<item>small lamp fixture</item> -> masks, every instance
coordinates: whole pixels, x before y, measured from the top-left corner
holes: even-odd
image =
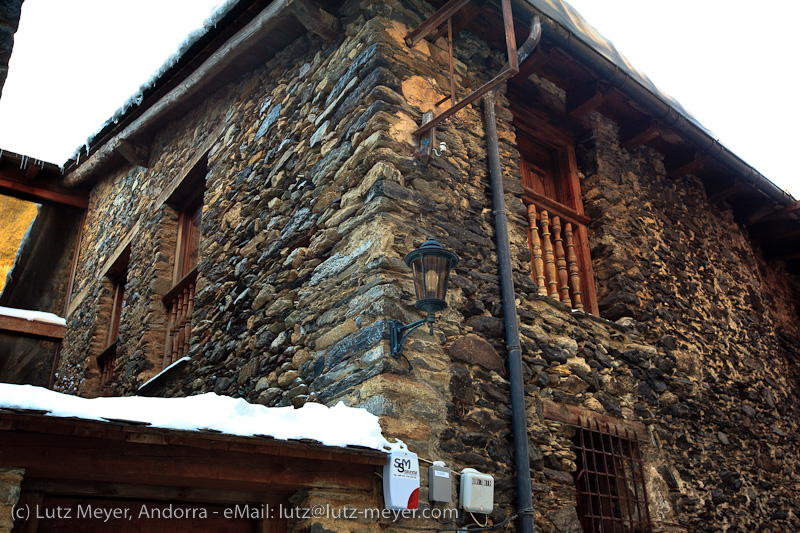
[[[433,335],[433,324],[435,320],[435,313],[447,307],[446,296],[450,270],[458,263],[459,257],[454,253],[445,249],[435,239],[430,238],[419,248],[407,254],[404,259],[407,266],[412,269],[416,296],[416,307],[427,314],[426,318],[406,325],[396,320],[390,321],[390,343],[391,355],[396,358],[401,357],[404,344],[410,333],[427,322],[430,328],[430,334]]]

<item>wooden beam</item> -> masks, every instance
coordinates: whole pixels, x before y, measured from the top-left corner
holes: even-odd
[[[595,80],[577,88],[566,92],[566,105],[567,113],[574,118],[581,118],[601,105],[609,89],[608,85],[601,81]]]
[[[759,210],[748,220],[748,224],[754,224],[760,222],[764,222],[789,215],[799,210],[800,210],[800,201],[795,201],[795,202],[778,209],[765,207],[763,211]]]
[[[28,164],[24,171],[25,179],[30,180],[34,180],[38,176],[43,167],[35,164]]]
[[[755,242],[767,246],[774,245],[781,242],[785,245],[785,241],[791,241],[800,238],[800,230],[787,231],[789,230],[781,231],[773,225],[767,228],[761,228],[756,231],[751,231],[751,236]],[[766,249],[765,253],[770,253]]]
[[[65,481],[186,486],[202,489],[234,490],[252,492],[288,492],[308,487],[371,490],[375,482],[375,465],[326,461],[324,450],[320,459],[300,458],[236,450],[224,441],[217,443],[214,435],[206,436],[206,449],[181,445],[179,434],[173,443],[174,431],[159,440],[138,438],[136,442],[117,439],[114,432],[104,439],[102,431],[91,433],[87,436],[76,436],[67,432],[54,439],[52,434],[35,434],[17,428],[6,432],[0,440],[0,453],[5,463],[24,468],[26,478],[51,478]],[[127,429],[137,434],[147,434],[147,428]],[[290,448],[291,442],[283,447]]]
[[[523,80],[528,78],[535,72],[540,72],[543,66],[550,61],[549,53],[539,44],[532,53],[530,53],[520,65],[520,71],[517,77],[518,78]]]
[[[314,0],[291,0],[289,6],[292,12],[301,24],[310,31],[320,36],[330,42],[335,41],[340,34],[340,26],[338,18],[322,9]]]
[[[146,110],[119,133],[101,147],[82,164],[65,176],[64,183],[68,186],[75,186],[89,181],[94,175],[102,170],[113,161],[113,156],[117,154],[122,140],[130,140],[136,138],[157,121],[167,117],[173,107],[197,94],[208,85],[215,83],[217,79],[231,64],[257,50],[262,41],[274,38],[274,33],[285,23],[291,12],[288,7],[288,0],[274,0],[265,10],[221,46],[199,67],[180,84]]]
[[[239,491],[235,490],[223,491],[186,487],[174,487],[145,484],[134,485],[119,483],[84,483],[44,478],[24,479],[22,489],[27,492],[38,492],[44,494],[70,495],[74,496],[153,500],[192,501],[208,503],[239,504],[250,502],[266,503],[276,505],[284,502],[284,496],[272,493]]]
[[[593,422],[597,421],[601,424],[601,429],[605,429],[605,425],[616,426],[622,433],[626,429],[630,432],[635,433],[638,439],[642,443],[647,443],[651,440],[646,426],[639,422],[620,419],[574,406],[565,404],[557,403],[550,400],[543,400],[543,412],[544,418],[561,422],[570,425],[579,426],[581,420],[585,420],[589,419]]]
[[[665,160],[665,166],[667,173],[667,175],[673,178],[679,178],[695,172],[702,168],[704,166],[701,155],[697,152],[692,152],[686,155],[667,157]]]
[[[134,165],[147,168],[149,165],[149,149],[145,146],[139,145],[125,139],[121,139],[118,148],[118,152],[130,163]]]
[[[659,136],[659,132],[657,124],[654,120],[646,119],[623,127],[620,136],[620,144],[621,148],[631,151],[637,148],[643,144]]]
[[[22,172],[11,171],[7,169],[0,169],[0,193],[11,196],[40,203],[55,203],[83,209],[88,208],[88,191],[69,189],[62,186],[56,178],[46,180],[40,179],[33,184],[28,182],[27,178],[23,177]]]
[[[56,341],[62,341],[65,331],[65,326],[44,322],[29,320],[22,318],[4,315],[0,315],[0,332],[24,336],[43,338]]]

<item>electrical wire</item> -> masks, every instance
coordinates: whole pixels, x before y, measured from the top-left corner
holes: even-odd
[[[441,532],[446,531],[490,531],[497,530],[506,526],[510,522],[514,520],[518,517],[518,513],[515,514],[507,518],[501,522],[497,524],[491,526],[487,526],[473,527],[475,525],[472,524],[455,528],[441,529],[436,530]],[[488,522],[488,516],[487,519]]]

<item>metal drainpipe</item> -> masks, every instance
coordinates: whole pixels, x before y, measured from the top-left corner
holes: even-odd
[[[521,347],[511,261],[509,238],[496,123],[494,90],[483,96],[486,134],[493,204],[502,300],[504,313],[512,410],[512,424],[514,439],[514,455],[517,478],[518,503],[520,520],[520,532],[527,533],[534,533],[534,521],[528,440],[527,421],[522,370]]]

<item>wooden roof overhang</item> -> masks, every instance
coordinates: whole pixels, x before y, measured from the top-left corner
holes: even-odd
[[[593,109],[620,125],[621,147],[630,151],[646,144],[663,154],[667,174],[674,179],[690,174],[700,178],[711,201],[730,206],[737,221],[747,227],[755,244],[760,247],[767,258],[783,260],[791,272],[800,273],[800,204],[788,193],[779,188],[721,144],[677,105],[645,86],[587,43],[592,38],[574,33],[536,7],[540,0],[512,0],[518,47],[527,34],[533,17],[538,15],[543,23],[541,40],[536,49],[520,67],[520,74],[509,81],[509,95],[535,108],[552,124],[568,132],[576,139],[585,138],[591,132],[583,117]],[[472,0],[462,11],[461,20],[455,20],[454,25],[472,32],[499,50],[505,50],[502,14],[499,0]],[[527,79],[534,73],[550,81],[566,92],[565,102],[544,93]],[[541,4],[559,4],[559,0],[543,0]],[[433,2],[437,7],[446,4],[444,0]]]
[[[323,445],[314,441],[284,441],[266,437],[245,437],[202,431],[186,431],[146,427],[138,423],[113,420],[107,422],[47,416],[37,412],[25,412],[0,409],[0,467],[25,468],[23,489],[48,493],[132,498],[143,497],[168,500],[242,503],[266,501],[276,495],[287,495],[303,488],[373,490],[377,467],[385,464],[386,454],[372,449],[355,447],[340,448]]]
[[[216,91],[247,73],[264,64],[276,54],[309,30],[330,41],[338,37],[338,19],[324,10],[313,0],[241,0],[220,21],[186,51],[175,65],[161,76],[152,87],[144,92],[142,102],[126,111],[117,123],[109,122],[92,140],[89,155],[65,163],[65,184],[69,187],[94,184],[102,177],[103,173],[126,162],[147,167],[149,162],[149,146],[155,134],[169,121],[178,119],[197,107]],[[326,6],[336,6],[341,0],[325,2]]]
[[[68,188],[62,183],[63,177],[60,167],[50,163],[5,150],[0,150],[0,194],[38,203],[46,203],[86,209],[88,205],[89,192],[84,188]]]

